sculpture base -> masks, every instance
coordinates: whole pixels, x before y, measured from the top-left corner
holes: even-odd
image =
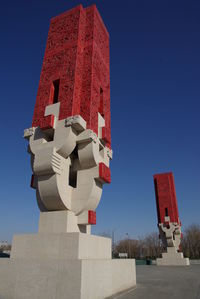
[[[189,259],[183,257],[183,253],[179,252],[176,252],[175,247],[168,247],[166,253],[162,253],[162,258],[159,258],[155,261],[157,262],[157,266],[189,266],[190,264]]]
[[[136,284],[135,260],[126,259],[114,260],[111,259],[111,239],[80,233],[40,233],[33,235],[20,235],[14,237],[11,255],[11,259],[0,259],[0,298],[5,299],[67,299],[102,299],[135,286]]]

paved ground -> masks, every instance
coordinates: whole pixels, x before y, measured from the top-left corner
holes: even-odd
[[[200,265],[192,265],[188,267],[158,267],[153,265],[151,266],[136,266],[137,276],[137,288],[126,293],[112,297],[118,299],[200,299]]]

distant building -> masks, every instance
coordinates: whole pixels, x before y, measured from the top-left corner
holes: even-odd
[[[128,253],[119,253],[119,258],[128,258]]]
[[[9,245],[8,242],[9,241],[0,241],[0,249],[3,248],[7,247]]]

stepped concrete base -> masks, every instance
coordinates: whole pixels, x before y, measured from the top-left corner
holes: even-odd
[[[189,259],[183,257],[183,253],[179,252],[176,252],[175,248],[173,247],[168,247],[166,253],[162,253],[162,258],[159,258],[155,261],[157,262],[157,266],[189,266],[190,264]]]
[[[111,259],[111,239],[80,233],[39,233],[34,235],[23,235],[15,236],[13,240],[13,245],[10,259],[0,259],[0,299],[102,299],[135,286],[136,284],[135,260],[123,259]]]
[[[135,277],[135,260],[64,260],[60,259],[54,260],[45,259],[41,260],[31,259],[28,260],[24,259],[0,259],[0,298],[3,299],[83,299],[102,299],[129,288],[136,284]]]

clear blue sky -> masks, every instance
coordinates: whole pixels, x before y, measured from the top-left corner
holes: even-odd
[[[100,204],[97,210],[97,226],[92,230],[96,233],[115,231],[116,239],[123,238],[127,232],[132,238],[156,230],[157,219],[152,175],[159,172],[174,171],[180,218],[184,227],[192,223],[200,223],[200,57],[200,1],[153,1],[129,0],[119,1],[97,0],[96,4],[110,33],[111,57],[111,91],[112,147],[115,155],[111,165],[112,177],[112,184],[105,186]],[[11,240],[13,233],[28,233],[37,231],[39,212],[35,198],[35,191],[29,188],[31,173],[30,158],[26,151],[27,142],[22,138],[24,128],[30,128],[50,19],[50,18],[77,5],[79,1],[48,0],[22,1],[8,0],[1,3],[0,16],[0,57],[1,115],[0,119],[1,133],[0,157],[1,161],[0,184],[0,240]],[[93,1],[82,1],[82,5],[87,6],[94,3]]]

